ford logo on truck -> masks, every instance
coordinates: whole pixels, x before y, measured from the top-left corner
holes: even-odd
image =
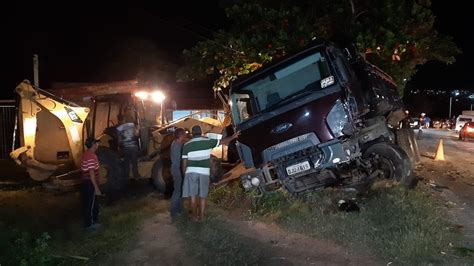
[[[280,124],[275,127],[271,130],[271,133],[276,134],[280,134],[285,132],[293,126],[291,123],[284,123]]]

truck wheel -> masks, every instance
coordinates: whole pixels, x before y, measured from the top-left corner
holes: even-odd
[[[96,153],[101,166],[105,168],[107,172],[106,177],[107,177],[106,186],[107,191],[118,190],[124,189],[126,186],[128,181],[123,172],[123,166],[117,152],[107,147],[100,146]]]
[[[412,129],[406,128],[401,128],[396,131],[396,135],[397,145],[401,147],[407,154],[412,164],[419,163],[421,159],[418,147],[414,133]]]
[[[391,179],[399,182],[408,188],[413,188],[416,184],[416,180],[412,172],[410,161],[405,151],[399,147],[387,142],[380,142],[382,143],[377,143],[367,148],[363,155],[363,158],[370,159],[374,170],[380,170],[381,172],[380,177],[387,179]]]
[[[151,171],[151,180],[153,187],[166,196],[164,197],[171,197],[173,190],[173,180],[170,169],[170,164],[168,164],[168,160],[164,161],[163,159],[157,159],[153,165]]]

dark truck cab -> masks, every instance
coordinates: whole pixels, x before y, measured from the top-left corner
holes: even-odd
[[[292,193],[298,194],[336,184],[351,186],[368,183],[379,176],[398,180],[406,184],[412,183],[410,160],[405,152],[394,144],[395,140],[394,130],[403,118],[403,104],[398,94],[396,85],[389,76],[348,49],[341,50],[330,42],[319,42],[293,55],[267,66],[233,83],[230,92],[230,102],[234,127],[241,132],[237,145],[238,152],[246,168],[255,170],[241,176],[242,185],[247,190],[257,187],[265,193],[283,186]]]

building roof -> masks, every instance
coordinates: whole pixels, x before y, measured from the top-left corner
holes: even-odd
[[[151,91],[156,90],[153,85],[138,82],[137,80],[119,81],[98,83],[68,82],[53,82],[50,89],[48,91],[57,96],[84,106],[90,106],[92,97],[102,95],[124,93],[134,93],[141,90]],[[207,85],[202,83],[177,83],[161,89],[166,96],[165,105],[170,110],[174,105],[177,110],[222,110],[222,105],[219,99],[215,98],[211,86],[207,87]]]

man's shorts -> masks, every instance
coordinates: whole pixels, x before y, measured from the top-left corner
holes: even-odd
[[[207,198],[209,189],[209,186],[210,180],[208,175],[206,175],[195,173],[186,173],[185,176],[183,184],[183,189],[182,193],[183,197],[189,197],[198,196],[201,198]]]

